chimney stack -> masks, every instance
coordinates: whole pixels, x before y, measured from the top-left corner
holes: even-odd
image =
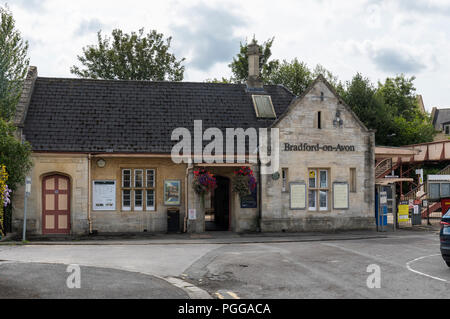
[[[247,82],[247,86],[249,90],[263,90],[263,85],[260,74],[260,58],[261,54],[257,43],[253,41],[252,43],[248,45],[247,51],[249,70],[248,78]]]

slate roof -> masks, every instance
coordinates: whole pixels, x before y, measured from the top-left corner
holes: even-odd
[[[168,154],[177,142],[171,141],[171,134],[175,128],[184,127],[193,132],[193,120],[203,120],[203,128],[216,127],[224,130],[229,128],[269,127],[274,120],[256,119],[251,94],[246,91],[246,85],[176,82],[121,81],[48,78],[39,77],[36,81],[25,121],[24,130],[26,140],[30,142],[34,151],[67,152],[80,152],[149,153]],[[265,87],[265,92],[271,96],[278,117],[288,108],[295,96],[283,87],[273,85]]]
[[[433,119],[433,124],[436,130],[441,131],[443,130],[442,124],[444,124],[450,122],[450,109],[437,109]]]

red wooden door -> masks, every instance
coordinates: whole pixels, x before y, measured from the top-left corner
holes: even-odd
[[[58,175],[44,177],[42,186],[43,194],[43,212],[42,216],[43,234],[70,234],[70,180],[66,177]]]

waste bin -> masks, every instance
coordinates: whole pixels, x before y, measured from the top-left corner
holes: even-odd
[[[180,210],[176,208],[170,208],[172,209],[168,209],[167,213],[168,223],[167,221],[168,227],[168,233],[179,233],[180,231]]]
[[[422,221],[421,208],[419,205],[414,205],[411,216],[412,216],[412,224],[413,226],[422,225]]]

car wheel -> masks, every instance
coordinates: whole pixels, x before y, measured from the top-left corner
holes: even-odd
[[[446,261],[447,266],[450,267],[450,261]]]

